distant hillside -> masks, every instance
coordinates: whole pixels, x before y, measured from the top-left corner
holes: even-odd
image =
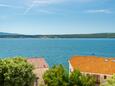
[[[24,35],[18,34],[6,33],[0,32],[0,38],[115,38],[115,33],[103,33],[89,34],[70,34],[56,35]]]
[[[21,34],[12,33],[0,32],[0,35],[19,35]]]
[[[12,34],[8,33],[0,32],[0,35],[10,35]]]

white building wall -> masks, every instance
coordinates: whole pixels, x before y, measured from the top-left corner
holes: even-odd
[[[80,73],[84,74],[97,75],[101,76],[100,77],[100,83],[104,83],[108,80],[107,79],[111,77],[113,75],[106,74],[94,73],[86,72],[82,72]],[[70,62],[71,61],[67,61],[69,62],[69,74],[74,71],[74,70]],[[104,77],[105,76],[108,78],[104,79]]]
[[[68,61],[69,65],[69,74],[74,71],[74,70],[70,62],[71,61]]]

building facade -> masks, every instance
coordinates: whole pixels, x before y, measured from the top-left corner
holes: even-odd
[[[97,84],[104,83],[106,82],[107,78],[111,77],[115,72],[115,58],[107,58],[92,56],[75,56],[71,58],[70,57],[69,64],[69,70],[70,74],[72,72],[76,69],[77,69],[81,71],[81,73],[85,74],[89,75],[87,74],[94,76],[96,78],[96,82]]]
[[[44,84],[43,76],[44,74],[48,69],[48,65],[45,59],[43,58],[28,58],[27,61],[28,62],[34,66],[34,70],[33,71],[36,76],[36,78],[35,85],[33,86],[38,86],[42,84],[43,86]]]

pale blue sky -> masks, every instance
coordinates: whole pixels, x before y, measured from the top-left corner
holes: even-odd
[[[0,32],[23,33],[21,34],[71,34],[90,33],[96,33],[115,32],[115,0],[0,0]]]

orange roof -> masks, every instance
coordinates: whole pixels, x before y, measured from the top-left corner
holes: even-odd
[[[48,64],[46,62],[44,58],[28,58],[27,61],[28,62],[32,64],[32,66],[33,64],[35,68],[48,68]]]
[[[107,58],[92,56],[75,56],[71,58],[70,61],[71,66],[72,64],[73,69],[78,69],[82,72],[98,73],[103,74],[107,74],[111,75],[115,73],[115,58]]]

